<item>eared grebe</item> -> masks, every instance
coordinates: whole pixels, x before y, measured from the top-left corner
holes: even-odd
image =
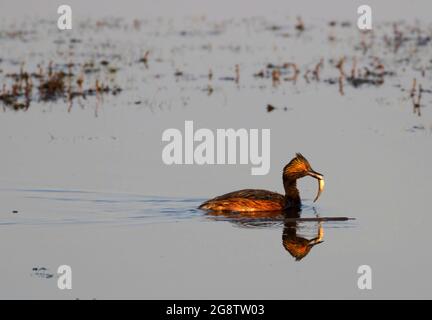
[[[324,182],[323,175],[314,171],[307,160],[298,152],[295,157],[283,168],[283,183],[285,191],[285,195],[265,190],[253,189],[246,189],[233,192],[208,200],[199,206],[199,209],[218,211],[247,212],[272,211],[283,211],[290,208],[301,208],[301,202],[298,190],[296,184],[297,179],[307,176],[312,176],[318,180],[318,192],[314,202],[318,199],[324,187]]]

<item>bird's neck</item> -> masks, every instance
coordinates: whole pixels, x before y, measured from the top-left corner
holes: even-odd
[[[301,202],[299,192],[297,188],[296,181],[296,180],[297,179],[284,176],[283,178],[283,182],[285,191],[285,200],[286,206],[293,207],[299,207],[301,206]]]

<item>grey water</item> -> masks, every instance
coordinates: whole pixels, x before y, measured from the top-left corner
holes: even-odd
[[[56,29],[56,1],[39,1],[30,16],[21,9],[31,2],[6,0],[0,3],[0,85],[10,90],[21,69],[33,75],[33,95],[28,108],[23,108],[24,95],[18,95],[18,104],[0,105],[0,299],[23,298],[89,299],[250,298],[258,299],[339,298],[431,298],[430,205],[432,170],[431,45],[430,2],[418,1],[416,6],[400,1],[370,1],[374,11],[374,32],[363,35],[356,29],[356,1],[331,1],[332,6],[303,1],[240,2],[236,7],[226,0],[204,4],[193,0],[184,0],[189,6],[167,1],[127,1],[119,8],[118,3],[94,1],[91,5],[69,0],[74,10],[74,29],[66,33]],[[271,128],[270,173],[262,176],[251,176],[251,165],[166,165],[162,160],[162,132],[169,128],[184,130],[184,121],[193,120],[196,129],[241,128]],[[282,192],[282,167],[299,151],[325,176],[326,188],[315,204],[316,182],[304,177],[298,184],[303,204],[300,216],[307,221],[296,221],[280,215],[216,215],[196,209],[200,203],[215,196],[247,187]],[[78,92],[77,80],[83,74],[83,89],[93,89],[97,81],[121,92],[75,97],[71,104],[66,95],[44,102],[37,75],[40,65],[46,74],[51,61],[52,70],[73,73],[71,88]],[[378,72],[377,61],[385,67],[384,82],[345,80],[342,91],[338,83],[340,72],[336,66],[343,57],[346,80],[352,71],[363,76],[369,71]],[[57,267],[67,264],[73,271],[73,290],[58,290]],[[371,266],[373,287],[370,291],[358,288],[359,266]],[[294,62],[299,70],[297,81],[289,80],[293,70],[282,65]],[[272,70],[281,68],[280,81],[272,81]],[[346,221],[319,221],[326,217],[349,217]],[[304,20],[304,32],[296,29],[298,15]],[[313,74],[322,58],[324,62],[317,79]],[[414,101],[410,94],[416,78]],[[421,102],[414,104],[421,90]],[[148,62],[142,62],[147,51]]]

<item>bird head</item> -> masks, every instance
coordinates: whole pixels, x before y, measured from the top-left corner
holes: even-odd
[[[296,156],[284,167],[283,172],[283,176],[284,180],[296,180],[303,177],[308,176],[313,177],[318,180],[318,191],[317,195],[314,200],[314,203],[318,199],[320,195],[324,188],[324,180],[323,175],[313,170],[307,159],[300,153],[296,153]]]

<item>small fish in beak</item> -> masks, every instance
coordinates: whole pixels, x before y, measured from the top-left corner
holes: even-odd
[[[318,192],[313,202],[316,202],[319,197],[324,189],[325,182],[324,181],[323,175],[319,173],[312,170],[308,172],[308,176],[309,175],[317,179],[318,181]]]
[[[324,180],[325,179],[318,179],[318,192],[316,197],[313,202],[316,202],[317,198],[318,199],[324,188],[325,183]]]

